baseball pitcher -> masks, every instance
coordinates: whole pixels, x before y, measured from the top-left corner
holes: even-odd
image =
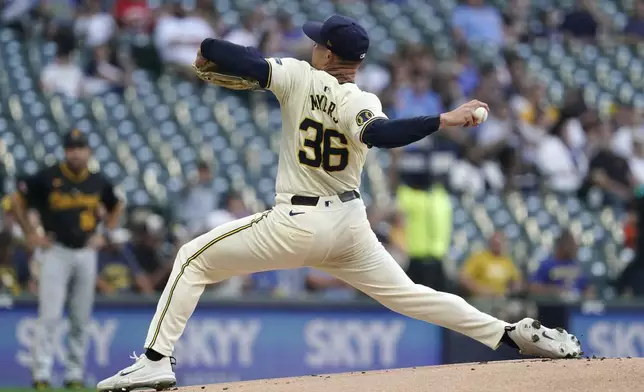
[[[91,172],[87,167],[90,151],[87,138],[80,130],[73,130],[64,137],[65,160],[59,164],[43,169],[19,182],[12,207],[30,245],[40,250],[39,302],[38,336],[32,347],[33,360],[32,367],[34,387],[40,390],[49,389],[54,357],[55,334],[67,302],[70,325],[65,380],[66,389],[79,389],[83,387],[84,366],[87,341],[87,330],[92,310],[96,285],[97,261],[97,252],[89,243],[97,228],[99,208],[103,206],[107,211],[106,226],[113,229],[118,222],[121,208],[112,184],[99,173]],[[26,214],[27,209],[38,210],[45,233],[40,232],[29,223]]]
[[[435,116],[395,120],[387,120],[377,96],[360,90],[354,83],[355,74],[369,47],[369,39],[365,30],[352,19],[336,15],[323,22],[308,22],[302,29],[315,43],[311,64],[290,58],[263,58],[256,50],[216,39],[205,39],[194,65],[198,75],[203,79],[229,88],[244,89],[262,88],[272,91],[280,102],[282,113],[282,131],[276,187],[276,204],[272,209],[218,227],[184,245],[178,253],[170,279],[161,297],[144,345],[146,352],[137,358],[134,364],[98,384],[98,391],[119,391],[142,387],[167,388],[176,384],[171,358],[175,346],[196,306],[205,286],[237,275],[267,270],[309,266],[326,272],[348,283],[396,312],[458,331],[494,349],[502,343],[515,347],[523,353],[555,358],[580,356],[581,348],[576,338],[562,329],[548,329],[531,319],[509,324],[477,310],[459,297],[414,284],[379,242],[370,227],[359,191],[361,173],[369,147],[394,148],[415,142],[435,132],[442,126],[470,126],[475,124],[474,109],[488,106],[475,100],[450,112]]]

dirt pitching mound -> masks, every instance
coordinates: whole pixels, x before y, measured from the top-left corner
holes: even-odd
[[[513,392],[521,391],[617,392],[642,390],[644,379],[644,359],[618,359],[534,360],[508,361],[451,365],[341,374],[318,375],[294,378],[273,379],[178,388],[182,392],[315,392],[382,392],[386,391],[415,392]]]

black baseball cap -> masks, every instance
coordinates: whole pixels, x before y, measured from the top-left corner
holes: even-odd
[[[88,139],[86,135],[81,131],[77,129],[73,129],[64,136],[63,142],[63,146],[66,150],[68,148],[83,147],[88,147],[89,145]]]
[[[354,61],[360,61],[364,59],[369,47],[369,38],[366,30],[351,18],[339,15],[333,15],[323,22],[308,22],[303,25],[303,32],[316,43],[325,47],[335,54],[345,60]]]

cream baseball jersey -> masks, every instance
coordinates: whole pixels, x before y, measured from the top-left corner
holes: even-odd
[[[346,191],[359,189],[362,170],[369,147],[361,141],[361,133],[367,124],[379,118],[387,118],[383,111],[379,98],[373,94],[361,90],[353,83],[340,84],[337,79],[326,72],[314,69],[309,63],[290,58],[272,58],[267,60],[271,68],[267,89],[275,94],[281,105],[282,121],[282,133],[280,146],[278,171],[276,183],[276,192],[309,196],[327,196],[339,194]]]

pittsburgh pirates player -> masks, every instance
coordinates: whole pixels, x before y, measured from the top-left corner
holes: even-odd
[[[99,221],[99,212],[103,207],[107,212],[105,225],[112,230],[119,222],[121,205],[113,186],[101,173],[90,171],[87,166],[90,152],[87,136],[75,128],[64,137],[65,161],[43,169],[19,181],[18,192],[13,197],[12,208],[31,246],[40,250],[39,308],[38,335],[33,347],[33,376],[35,389],[49,389],[55,352],[54,345],[56,328],[63,316],[63,312],[67,303],[70,323],[68,342],[69,346],[66,365],[65,386],[70,389],[83,388],[85,357],[87,342],[87,329],[93,305],[96,283],[97,251],[90,243],[90,238],[95,234]],[[36,209],[40,215],[44,232],[40,232],[30,224],[26,214],[27,209]]]
[[[528,354],[556,358],[580,356],[581,350],[578,340],[562,329],[552,330],[531,319],[509,324],[477,310],[459,297],[414,284],[379,242],[370,228],[363,203],[358,192],[363,164],[369,147],[393,148],[415,142],[445,126],[467,126],[475,124],[473,110],[487,105],[476,100],[439,116],[388,121],[377,96],[362,91],[353,83],[356,70],[367,52],[369,41],[366,31],[353,20],[335,14],[323,23],[309,22],[304,25],[303,30],[315,43],[311,64],[293,59],[262,58],[256,50],[209,38],[203,42],[196,63],[211,60],[221,71],[258,80],[261,86],[275,94],[281,105],[283,123],[276,188],[276,204],[272,209],[218,227],[184,245],[178,253],[170,279],[160,299],[145,342],[146,353],[136,358],[134,364],[98,384],[98,391],[127,390],[142,387],[161,389],[175,385],[176,380],[171,361],[173,350],[206,285],[238,275],[267,270],[311,266],[340,278],[396,312],[458,331],[494,349],[503,342]]]

